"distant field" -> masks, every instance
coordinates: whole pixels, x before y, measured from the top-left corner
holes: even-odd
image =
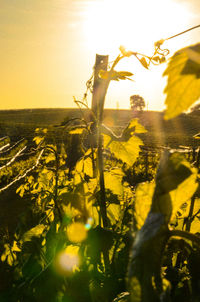
[[[200,143],[192,137],[197,133],[200,132],[200,115],[184,114],[167,122],[163,118],[163,113],[154,111],[146,111],[137,115],[136,115],[130,110],[123,110],[105,109],[104,116],[104,123],[118,133],[119,133],[134,116],[139,118],[140,122],[145,126],[148,131],[148,134],[143,135],[143,139],[146,144],[152,146],[158,145],[176,147],[180,145],[191,146],[196,146]],[[34,135],[35,128],[40,127],[48,127],[58,125],[66,119],[77,117],[83,117],[78,109],[59,109],[34,109],[12,110],[0,110],[0,136],[9,135],[11,139],[16,140],[19,138],[24,137],[31,139]],[[87,117],[88,115],[88,110],[82,110],[83,115]]]

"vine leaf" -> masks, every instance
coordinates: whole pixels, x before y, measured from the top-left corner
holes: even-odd
[[[139,59],[140,63],[142,64],[144,68],[148,69],[148,64],[145,58],[146,57],[141,57],[143,58]]]
[[[8,264],[8,265],[12,266],[17,258],[16,253],[16,252],[20,252],[21,250],[18,246],[16,241],[14,241],[11,247],[10,243],[9,245],[8,243],[4,244],[4,251],[1,256],[1,260],[3,263],[6,259]]]
[[[167,165],[172,167],[168,171],[169,175],[173,180],[175,184],[177,181],[174,176],[175,172],[178,178],[177,171],[186,168],[185,172],[186,174],[191,173],[188,177],[179,184],[173,190],[169,191],[169,196],[171,200],[171,205],[172,211],[168,212],[171,213],[170,222],[174,219],[177,212],[183,204],[187,203],[191,198],[197,189],[198,185],[197,181],[197,171],[194,167],[193,169],[181,154],[172,154],[170,160],[167,160]],[[142,183],[137,186],[135,194],[135,213],[136,225],[139,230],[144,223],[150,209],[155,188],[155,182],[150,183]],[[164,209],[165,199],[168,195],[164,194],[160,201],[164,204],[159,205],[160,209]],[[163,176],[165,177],[166,185],[170,183],[169,179],[167,175]],[[159,199],[156,200],[157,204]],[[166,212],[168,211],[166,207]]]
[[[197,175],[197,172],[191,168],[189,163],[184,158],[182,154],[165,152],[162,157],[157,171],[155,187],[153,194],[152,193],[154,184],[150,185],[140,185],[140,189],[143,188],[144,195],[149,194],[144,201],[146,200],[148,208],[152,194],[152,200],[150,210],[142,227],[137,233],[131,252],[131,259],[128,276],[129,276],[129,285],[131,296],[131,301],[136,302],[132,282],[136,279],[140,284],[143,302],[151,302],[160,301],[159,295],[160,296],[164,288],[162,277],[161,278],[160,264],[162,260],[163,252],[168,241],[170,233],[168,227],[173,210],[174,203],[173,200],[173,196],[170,195],[171,191],[182,189],[181,184],[190,179],[193,174],[195,175],[194,179],[193,192],[197,189],[195,183]],[[182,195],[178,194],[181,200],[176,200],[180,207],[183,202]],[[136,202],[139,197],[138,195],[142,196],[141,191],[136,192]],[[139,205],[136,205],[137,212]],[[148,193],[148,188],[150,189]]]
[[[177,212],[182,205],[189,202],[191,198],[195,192],[198,186],[197,181],[196,183],[197,175],[197,170],[195,169],[191,169],[191,170],[193,173],[174,190],[170,192],[170,196],[172,201],[173,208],[172,206],[172,213],[171,220],[173,220],[174,219]]]
[[[166,100],[165,102],[166,106],[165,119],[170,119],[189,109],[190,106],[199,99],[200,95],[200,43],[193,46],[187,47],[176,52],[173,56],[168,66],[163,75],[168,77],[168,82],[164,92],[167,94]]]
[[[124,194],[123,193],[122,179],[124,175],[124,174],[121,169],[112,169],[112,170],[104,172],[105,184],[106,189],[110,189],[111,190],[113,194],[120,195]]]
[[[79,134],[80,135],[81,133],[82,135],[85,130],[85,126],[80,127],[79,125],[78,127],[74,127],[73,129],[69,131],[69,134]]]
[[[139,154],[140,150],[140,146],[144,144],[143,143],[141,139],[139,137],[133,136],[127,141],[111,140],[110,136],[104,135],[104,141],[105,143],[109,148],[111,152],[112,153],[113,153],[116,158],[121,160],[131,166],[136,160]]]
[[[38,225],[32,228],[23,235],[23,242],[30,241],[31,241],[32,237],[40,237],[42,234],[45,228],[45,225],[41,224],[38,224]]]
[[[133,119],[128,125],[123,132],[121,136],[118,137],[113,135],[112,132],[110,135],[104,134],[104,148],[109,148],[116,158],[121,160],[131,166],[136,160],[138,156],[140,151],[140,146],[144,144],[143,143],[141,139],[133,134],[138,134],[146,132],[145,128],[141,125],[139,124],[137,119]]]
[[[136,225],[138,230],[142,227],[146,219],[151,207],[152,199],[155,187],[155,183],[152,182],[152,183],[145,182],[138,185],[135,194],[135,213],[134,213],[136,221]]]
[[[165,152],[162,157],[160,163],[156,179],[156,186],[152,202],[151,210],[154,212],[158,212],[162,213],[165,217],[165,222],[168,223],[174,214],[180,207],[185,201],[185,200],[181,191],[184,187],[184,193],[187,199],[191,198],[193,194],[196,190],[198,185],[196,184],[197,173],[196,169],[191,167],[182,154]],[[188,193],[185,193],[185,189],[188,183],[191,185],[191,191],[187,187]]]
[[[128,80],[132,80],[127,77],[133,76],[133,73],[126,71],[116,71],[114,70],[110,71],[100,70],[99,75],[100,78],[103,79],[107,80],[107,79],[111,80],[115,80],[116,81],[130,79]]]

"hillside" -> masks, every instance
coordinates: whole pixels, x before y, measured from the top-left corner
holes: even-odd
[[[135,114],[129,110],[125,110],[105,109],[104,114],[104,122],[107,126],[111,127],[113,131],[119,134],[132,118],[138,118],[148,131],[145,135],[142,136],[145,144],[152,146],[157,145],[176,147],[180,145],[191,146],[198,146],[198,140],[193,139],[193,136],[200,131],[200,119],[198,114],[183,114],[178,117],[168,121],[163,120],[163,112],[149,111],[145,111],[141,113]],[[16,139],[19,137],[32,137],[34,134],[34,129],[37,127],[44,127],[58,125],[65,120],[77,117],[82,117],[79,109],[69,108],[65,109],[59,108],[61,109],[34,109],[12,110],[0,110],[0,136],[9,135],[12,139]],[[88,110],[82,110],[82,113],[87,119],[88,115]]]

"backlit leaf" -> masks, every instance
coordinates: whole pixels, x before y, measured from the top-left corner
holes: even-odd
[[[141,57],[143,58],[139,59],[140,62],[143,66],[144,67],[147,69],[148,69],[148,64],[145,58],[146,57]]]
[[[193,173],[174,190],[170,192],[170,196],[172,201],[172,215],[171,219],[172,221],[174,217],[175,219],[175,216],[180,207],[185,203],[189,201],[195,192],[198,186],[197,181],[196,183],[197,176],[197,172],[194,168],[193,170]]]
[[[129,57],[134,54],[132,51],[126,51],[125,47],[121,45],[119,48],[119,49],[121,52],[123,56],[128,57]]]
[[[135,194],[135,217],[136,221],[137,229],[140,229],[144,223],[146,219],[151,207],[152,199],[155,187],[155,183],[150,183],[146,182],[138,185]]]
[[[40,224],[27,231],[23,236],[23,240],[24,242],[29,241],[31,241],[32,237],[40,237],[42,234],[45,228],[45,225],[41,224]]]
[[[164,73],[164,76],[168,76],[168,82],[165,91],[167,95],[165,103],[167,108],[166,109],[165,118],[168,119],[172,118],[185,111],[189,109],[191,105],[199,99],[200,95],[200,43],[193,46],[187,47],[176,52],[172,58],[167,68]]]
[[[196,233],[200,233],[200,220],[199,219],[195,217],[191,225],[190,232],[195,234]]]
[[[105,184],[106,189],[110,189],[111,190],[113,194],[120,195],[124,194],[123,193],[122,178],[124,176],[123,172],[119,169],[112,169],[114,170],[106,171],[104,172]]]
[[[133,75],[133,73],[126,71],[119,71],[117,72],[119,76],[126,77],[134,76]]]
[[[170,219],[185,201],[189,199],[193,194],[196,191],[197,185],[196,183],[197,173],[196,169],[192,168],[185,158],[183,154],[175,153],[171,154],[167,152],[165,152],[162,157],[158,170],[156,178],[156,186],[155,191],[153,197],[151,210],[154,212],[158,212],[162,213],[165,217],[165,222],[169,223]],[[188,189],[186,186],[190,184],[192,188]],[[184,193],[180,192],[184,187]],[[189,193],[185,193],[186,187]],[[185,199],[183,195],[183,194],[185,194]]]
[[[111,223],[111,224],[115,224],[118,220],[119,222],[120,217],[121,209],[119,204],[117,204],[111,203],[113,204],[109,204],[109,206],[107,208],[107,214],[109,219]]]
[[[111,80],[115,80],[116,81],[129,79],[130,78],[126,78],[131,76],[134,75],[130,72],[124,71],[116,71],[114,70],[110,71],[100,70],[99,75],[100,78],[103,79],[107,80],[107,79]]]
[[[138,137],[134,136],[130,137],[128,141],[112,140],[109,136],[105,135],[104,136],[104,146],[109,148],[112,154],[113,153],[114,154],[116,158],[121,160],[131,166],[136,160],[139,154],[140,150],[140,146],[144,144],[143,143],[142,140]]]
[[[55,160],[55,154],[51,152],[46,156],[45,161],[47,163],[48,163]]]
[[[33,142],[34,140],[37,146],[38,145],[45,139],[43,137],[37,136],[33,138]]]
[[[85,127],[78,127],[76,128],[75,128],[69,131],[69,134],[82,134],[85,129]]]

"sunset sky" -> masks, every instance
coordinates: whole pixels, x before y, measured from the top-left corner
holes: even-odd
[[[80,100],[85,91],[85,84],[92,73],[95,60],[95,54],[109,54],[110,62],[119,54],[119,45],[124,45],[128,50],[137,51],[150,55],[153,51],[153,45],[155,41],[168,37],[200,23],[200,0],[194,0],[136,0],[125,0],[121,1],[115,0],[0,0],[0,109],[36,108],[57,107],[74,107],[73,95]],[[115,69],[132,71],[134,82],[124,81],[111,84],[106,101],[106,107],[113,108],[129,108],[129,97],[134,94],[140,94],[145,100],[150,110],[162,110],[164,106],[164,99],[163,90],[167,81],[162,74],[167,65],[154,66],[149,70],[145,70],[134,58],[127,58]],[[177,50],[183,47],[200,42],[200,29],[195,30],[166,42],[164,46],[170,49],[170,56]]]

